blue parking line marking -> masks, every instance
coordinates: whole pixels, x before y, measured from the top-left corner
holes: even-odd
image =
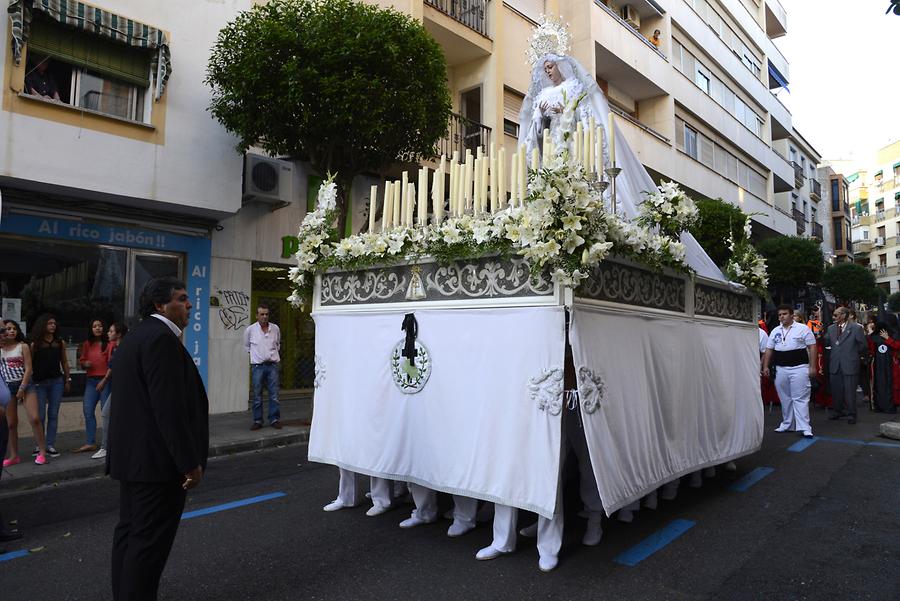
[[[773,472],[774,472],[774,468],[768,467],[757,467],[729,487],[730,490],[736,492],[744,492],[761,480]]]
[[[695,525],[694,521],[682,519],[676,519],[660,530],[618,556],[614,560],[617,564],[633,567],[642,561],[671,543]]]
[[[786,450],[792,452],[798,453],[803,451],[816,442],[817,436],[812,438],[805,438],[795,443]]]
[[[818,436],[815,438],[830,442],[834,442],[864,446],[874,446],[900,449],[900,444],[896,443],[881,442],[875,441],[865,441],[853,439],[840,438],[824,436]]]
[[[8,552],[0,555],[0,562],[8,561],[17,558],[26,556],[31,553],[27,550],[20,550],[18,551]]]
[[[210,507],[183,513],[181,521],[193,518],[241,507],[270,500],[286,496],[285,492],[276,492],[272,493],[253,497]]]

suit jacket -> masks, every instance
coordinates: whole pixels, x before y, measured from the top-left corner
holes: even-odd
[[[825,339],[825,346],[830,346],[829,361],[829,373],[834,374],[840,372],[845,375],[853,375],[859,373],[860,367],[860,356],[866,354],[868,347],[863,329],[859,324],[845,323],[844,331],[839,338],[837,334],[837,324],[832,324],[828,327]]]
[[[209,443],[208,422],[208,400],[204,386],[194,362],[180,341],[164,322],[149,316],[130,331],[116,351],[112,393],[113,403],[110,408],[110,429],[108,441],[107,472],[117,480],[144,482],[163,482],[181,479],[183,474],[200,465],[206,467]]]

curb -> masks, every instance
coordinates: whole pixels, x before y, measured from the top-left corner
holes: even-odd
[[[105,477],[105,461],[98,461],[87,465],[74,467],[63,472],[36,473],[11,479],[4,478],[0,487],[0,498],[8,497],[44,486],[57,486],[62,483],[93,478],[100,478]],[[217,443],[210,445],[208,458],[221,457],[246,452],[293,445],[301,445],[309,442],[309,427],[305,427],[299,431],[289,432],[274,436],[261,437],[255,440]]]

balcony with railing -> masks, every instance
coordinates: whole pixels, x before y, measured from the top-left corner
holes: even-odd
[[[806,220],[805,216],[803,212],[797,209],[792,209],[792,216],[796,223],[797,233],[798,236],[804,234],[806,230]]]
[[[795,186],[796,190],[802,187],[804,183],[806,178],[804,173],[804,169],[797,163],[794,161],[790,161],[794,171]]]
[[[765,16],[766,24],[765,31],[769,38],[774,39],[785,35],[787,31],[787,16],[786,11],[778,0],[766,0],[765,9]]]
[[[823,230],[823,226],[816,222],[811,222],[811,236],[821,242],[824,240]]]
[[[487,20],[488,8],[488,0],[424,0],[426,5],[430,6],[450,17],[454,20],[477,32],[488,38],[488,24]]]
[[[491,128],[451,112],[447,135],[438,141],[435,154],[451,156],[456,150],[462,158],[468,148],[474,155],[479,147],[490,148]]]
[[[821,185],[819,181],[810,177],[809,181],[810,189],[810,199],[817,201],[821,200]]]
[[[859,257],[863,256],[868,255],[872,248],[872,241],[869,239],[859,239],[853,241],[853,250],[855,255]]]

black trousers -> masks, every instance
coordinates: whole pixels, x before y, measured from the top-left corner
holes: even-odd
[[[834,373],[832,372],[830,377],[833,406],[832,408],[837,412],[846,414],[856,418],[857,414],[856,403],[857,388],[859,380],[859,374],[854,374],[846,375],[840,372]]]
[[[161,483],[131,482],[122,481],[120,485],[120,518],[115,530],[112,551],[112,578],[113,600],[118,601],[156,601],[159,582],[176,535],[186,500],[186,492],[177,481]]]

